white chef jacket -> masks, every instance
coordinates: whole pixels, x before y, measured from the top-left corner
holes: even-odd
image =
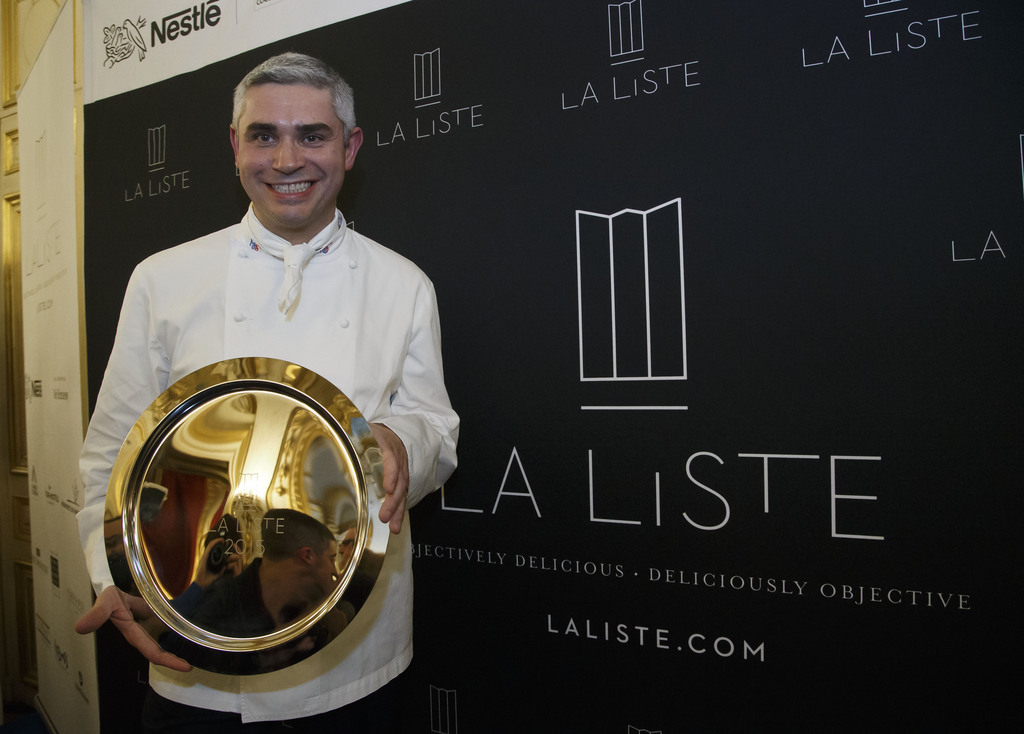
[[[289,319],[278,309],[278,293],[284,277],[283,262],[257,247],[245,219],[241,223],[149,257],[136,268],[127,288],[114,344],[80,458],[86,500],[77,521],[96,593],[112,583],[104,552],[102,520],[110,470],[126,434],[153,400],[176,380],[208,364],[237,357],[268,357],[291,361],[318,373],[340,388],[369,421],[384,423],[402,439],[410,460],[409,508],[444,482],[455,468],[458,422],[443,383],[439,322],[433,286],[425,274],[404,257],[349,229],[340,243],[314,256],[305,268],[298,302]],[[200,708],[240,712],[244,721],[291,719],[328,711],[364,697],[404,671],[412,657],[412,579],[408,515],[400,535],[392,535],[376,587],[349,627],[322,651],[281,671],[251,676],[226,676],[196,669],[186,675],[158,666],[150,666],[150,684],[163,697]]]

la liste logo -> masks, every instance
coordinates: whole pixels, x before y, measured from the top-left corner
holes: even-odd
[[[205,1],[172,13],[149,23],[147,29],[147,20],[140,16],[134,20],[127,18],[120,24],[112,24],[103,28],[105,55],[104,66],[111,68],[119,62],[135,57],[141,62],[146,58],[148,50],[218,25],[222,17],[221,0],[205,0]],[[146,33],[148,29],[149,41],[147,46]]]
[[[124,202],[130,202],[173,193],[179,193],[190,188],[190,171],[186,169],[172,170],[167,166],[167,155],[168,135],[167,124],[148,128],[146,137],[147,149],[147,164],[148,175],[145,180],[136,181],[124,189]]]
[[[442,99],[441,68],[441,47],[413,54],[413,103],[415,115],[412,119],[398,120],[391,126],[376,131],[376,142],[379,147],[423,140],[484,126],[483,104],[445,104]]]
[[[611,69],[611,75],[606,77],[603,71],[599,77],[589,79],[575,88],[561,93],[561,110],[573,110],[598,107],[603,102],[643,99],[655,94],[701,86],[697,59],[686,61],[651,61],[645,34],[645,9],[643,0],[626,0],[618,3],[610,3],[606,5],[607,39],[602,35],[601,43],[607,43],[608,63]],[[648,6],[654,6],[655,25],[665,22],[664,10],[672,4],[648,2]]]

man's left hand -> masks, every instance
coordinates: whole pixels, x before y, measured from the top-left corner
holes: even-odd
[[[400,533],[406,509],[409,483],[409,468],[407,451],[401,439],[387,426],[377,423],[370,423],[371,432],[382,450],[383,462],[383,479],[386,496],[379,512],[379,519],[388,524],[393,533]]]

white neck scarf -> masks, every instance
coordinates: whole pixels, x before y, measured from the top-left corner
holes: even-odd
[[[300,297],[303,271],[312,258],[316,255],[338,245],[345,237],[346,229],[342,215],[338,210],[334,219],[322,230],[306,243],[292,244],[272,232],[262,225],[256,217],[251,205],[246,216],[252,239],[250,246],[254,246],[283,261],[285,269],[284,280],[280,289],[278,299],[279,310],[289,318]]]

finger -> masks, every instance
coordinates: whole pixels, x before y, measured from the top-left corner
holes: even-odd
[[[104,589],[100,593],[91,609],[78,620],[75,626],[76,633],[87,634],[96,630],[112,616],[119,609],[123,609],[123,602],[116,587],[111,586]],[[131,616],[127,614],[122,616]]]
[[[405,511],[407,503],[407,495],[405,491],[387,496],[382,504],[379,514],[380,521],[388,524],[393,533],[399,533],[403,524]]]
[[[110,586],[101,592],[92,608],[75,625],[76,632],[83,634],[95,631],[108,619],[116,626],[128,642],[142,653],[145,658],[151,662],[182,672],[188,672],[193,668],[188,662],[162,649],[159,645],[135,620],[136,615],[149,618],[153,616],[152,610],[144,600],[121,592],[116,587]]]
[[[154,612],[147,602],[141,598],[126,594],[122,596],[126,608],[129,612],[132,620],[149,619],[154,616]]]
[[[400,491],[397,488],[395,492],[387,494],[383,499],[379,516],[383,522],[387,522],[400,510],[404,510],[407,497],[407,485],[403,485]]]
[[[75,623],[75,631],[79,634],[87,634],[95,631],[110,617],[110,611],[98,605],[95,605]]]
[[[406,502],[404,494],[399,506],[391,518],[388,526],[393,534],[400,534],[404,520]]]
[[[390,451],[384,454],[384,463],[383,480],[385,492],[389,495],[393,495],[397,491],[399,474],[394,456]]]
[[[383,424],[371,423],[370,427],[374,437],[380,447],[382,455],[382,477],[384,490],[389,495],[406,489],[408,485],[408,459],[405,447],[401,440],[390,428]]]
[[[180,672],[188,672],[193,668],[187,661],[162,649],[156,641],[137,623],[133,621],[128,621],[112,618],[113,622],[122,633],[126,640],[142,654],[149,662],[167,667]]]

